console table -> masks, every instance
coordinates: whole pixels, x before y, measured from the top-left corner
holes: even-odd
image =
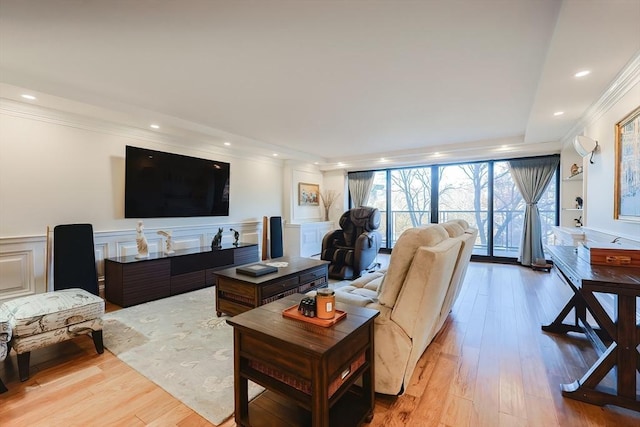
[[[138,259],[133,256],[114,257],[105,259],[105,296],[108,301],[122,307],[126,307],[214,285],[213,274],[216,270],[234,265],[241,265],[258,261],[258,244],[239,243],[237,246],[233,244],[223,244],[222,248],[212,249],[208,247],[204,247],[176,250],[174,254],[151,253],[148,258]]]
[[[602,406],[609,404],[640,411],[640,397],[637,392],[636,371],[640,369],[640,355],[637,349],[640,342],[640,328],[636,321],[636,298],[640,296],[640,269],[631,267],[615,267],[590,265],[589,251],[585,247],[549,246],[548,250],[560,275],[572,290],[574,294],[552,323],[541,328],[545,331],[555,333],[580,332],[585,334],[594,345],[600,357],[582,378],[570,384],[561,385],[563,396]],[[613,295],[615,301],[616,315],[612,318],[593,293],[601,293]],[[617,383],[615,388],[608,388],[600,384],[604,377],[613,370]],[[590,325],[587,318],[588,313],[595,319],[597,327]],[[573,311],[573,321],[568,324],[563,322]]]
[[[377,310],[337,303],[336,308],[347,312],[346,318],[327,328],[283,317],[282,310],[299,303],[303,295],[293,295],[235,316],[226,320],[234,329],[234,369],[235,421],[238,426],[277,426],[350,427],[372,421],[374,406],[374,319],[379,314]],[[268,389],[248,403],[248,379]],[[362,388],[354,385],[361,378]]]
[[[272,261],[289,263],[286,267],[279,267],[277,272],[267,274],[258,277],[254,277],[237,273],[235,267],[219,270],[214,273],[216,288],[216,303],[217,315],[220,316],[223,312],[233,316],[292,294],[308,292],[308,291],[328,286],[328,261],[296,257],[283,257],[270,260]]]

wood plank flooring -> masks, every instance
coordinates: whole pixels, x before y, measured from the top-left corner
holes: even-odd
[[[371,427],[416,426],[640,426],[640,414],[623,408],[594,406],[562,397],[558,385],[579,378],[597,358],[588,341],[578,335],[558,336],[542,333],[539,325],[552,321],[571,294],[554,273],[535,272],[518,266],[471,263],[463,289],[443,329],[423,355],[405,393],[399,397],[377,395],[374,418]],[[96,426],[111,425],[134,426],[212,426],[206,420],[106,351],[103,355],[96,355],[91,338],[80,338],[33,352],[31,360],[31,379],[23,383],[18,380],[15,352],[0,367],[0,375],[11,391],[0,396],[0,426]],[[233,418],[218,427],[234,427]]]

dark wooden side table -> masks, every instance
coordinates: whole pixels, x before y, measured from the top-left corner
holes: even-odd
[[[551,324],[541,327],[545,331],[555,333],[580,332],[585,334],[594,345],[600,357],[581,379],[569,384],[561,385],[563,396],[603,406],[609,404],[640,411],[640,400],[635,372],[640,370],[640,355],[637,348],[640,343],[640,328],[636,321],[636,298],[640,296],[640,269],[629,267],[615,267],[591,265],[588,250],[582,247],[548,246],[548,250],[561,276],[575,293]],[[611,317],[594,294],[597,293],[614,295],[615,305],[615,315]],[[608,388],[600,383],[612,369],[616,378],[617,386]],[[592,316],[597,325],[590,325],[587,314]],[[573,312],[573,322],[563,323]]]
[[[347,426],[352,427],[372,420],[374,405],[374,319],[379,311],[337,303],[336,308],[347,312],[347,317],[328,328],[281,316],[283,310],[299,303],[303,295],[292,295],[238,315],[226,321],[234,327],[235,422],[241,426],[262,426],[285,425],[322,427]],[[248,403],[248,379],[261,385],[267,390]],[[362,378],[362,388],[354,385],[358,378]]]
[[[223,312],[234,316],[261,305],[271,302],[288,295],[299,293],[305,293],[328,285],[328,267],[329,261],[298,257],[283,257],[262,262],[287,262],[287,267],[278,267],[278,271],[257,277],[237,273],[236,267],[219,270],[214,273],[216,288],[216,307],[218,317]]]

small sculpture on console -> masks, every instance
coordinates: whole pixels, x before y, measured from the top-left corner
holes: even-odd
[[[238,246],[239,238],[239,232],[231,228],[230,229],[231,232],[232,230],[234,238],[234,242],[233,244],[234,246]]]
[[[163,236],[166,238],[166,248],[164,252],[166,254],[172,254],[176,252],[173,250],[172,233],[171,231],[165,231],[161,230],[156,233]]]
[[[217,233],[216,234],[213,238],[211,246],[212,249],[222,248],[221,242],[222,240],[222,236],[223,228],[219,228]]]
[[[142,221],[138,221],[136,229],[136,241],[138,253],[135,257],[137,259],[149,258],[148,243],[143,231],[144,230],[144,226]]]

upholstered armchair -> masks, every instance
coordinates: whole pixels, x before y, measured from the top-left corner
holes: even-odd
[[[381,235],[377,230],[380,225],[380,213],[377,208],[367,207],[357,207],[344,212],[339,221],[341,229],[331,231],[323,237],[321,259],[330,261],[329,270],[329,277],[337,279],[353,279],[359,277],[363,272],[373,265],[381,245]]]

